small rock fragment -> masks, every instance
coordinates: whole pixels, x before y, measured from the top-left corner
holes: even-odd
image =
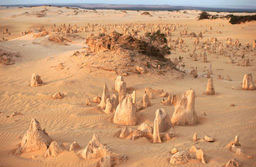
[[[206,135],[205,137],[204,135],[204,140],[208,142],[214,142],[215,140],[215,139]]]
[[[188,162],[191,158],[188,152],[186,151],[180,151],[178,152],[173,155],[172,156],[170,160],[170,164],[184,164]]]
[[[43,84],[43,81],[42,81],[40,76],[34,73],[33,72],[30,84],[31,87],[35,87],[40,86]]]
[[[54,99],[60,99],[64,98],[64,94],[60,92],[58,92],[52,95],[53,100]]]

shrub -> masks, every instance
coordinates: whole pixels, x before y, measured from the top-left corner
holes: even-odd
[[[210,16],[211,15],[204,11],[202,12],[201,12],[199,16],[199,20],[205,19],[209,19]]]
[[[238,24],[242,23],[256,20],[256,15],[244,16],[239,16],[229,15],[230,19],[229,23],[230,22],[232,24]]]

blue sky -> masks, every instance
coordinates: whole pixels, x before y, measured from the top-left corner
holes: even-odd
[[[32,4],[53,3],[97,3],[118,4],[135,4],[156,5],[160,5],[164,4],[173,5],[187,6],[210,7],[236,7],[241,8],[239,7],[245,8],[243,7],[255,8],[256,10],[256,0],[0,0],[0,5],[13,4]]]

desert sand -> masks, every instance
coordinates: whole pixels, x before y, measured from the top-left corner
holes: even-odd
[[[88,167],[103,166],[138,167],[142,166],[163,167],[171,166],[198,167],[204,166],[213,167],[219,167],[227,164],[238,163],[243,167],[252,167],[256,165],[256,90],[249,90],[255,88],[256,70],[256,49],[252,42],[256,39],[256,21],[232,26],[227,19],[205,20],[197,20],[200,11],[149,11],[149,15],[141,11],[92,10],[58,7],[41,6],[41,7],[0,7],[0,52],[1,56],[0,73],[0,167],[80,166]],[[147,32],[154,32],[158,30],[165,34],[170,53],[165,54],[166,59],[171,60],[170,64],[160,61],[154,61],[144,55],[130,60],[128,56],[130,51],[120,49],[118,45],[100,46],[95,45],[100,33],[110,34],[114,31],[140,39]],[[156,118],[156,111],[161,108],[164,110],[164,120],[168,118],[170,123],[174,112],[191,112],[196,113],[196,121],[188,125],[183,122],[179,125],[165,124],[160,116]],[[24,142],[28,140],[26,135],[35,134],[40,136],[29,139],[32,144],[34,140],[39,140],[42,145],[25,150]],[[115,133],[126,127],[132,129],[132,137],[128,139],[117,137]],[[205,94],[209,77],[214,82],[214,93]],[[189,102],[182,95],[191,88],[193,92],[193,102]],[[115,79],[122,74],[123,82],[116,93]],[[250,81],[244,81],[242,89],[242,84],[245,74],[249,74]],[[117,110],[119,121],[113,122],[114,115]],[[151,137],[156,125],[156,140]],[[161,134],[161,125],[169,127]],[[40,125],[30,124],[31,120],[40,123]],[[105,38],[109,38],[119,35],[115,33]],[[168,97],[168,103],[160,103]],[[124,114],[132,118],[123,119]],[[108,90],[102,90],[106,83]],[[118,41],[128,40],[121,37]],[[191,119],[187,113],[186,119]],[[228,13],[221,12],[220,16]],[[243,86],[248,84],[250,89]],[[237,16],[245,13],[236,13]],[[105,98],[100,99],[103,93]],[[47,143],[45,138],[41,136],[47,136]],[[116,47],[121,50],[116,51]],[[145,65],[146,60],[149,65]],[[175,109],[178,104],[179,108]]]

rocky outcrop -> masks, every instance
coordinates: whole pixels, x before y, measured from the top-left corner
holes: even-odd
[[[131,95],[127,95],[121,102],[122,103],[118,104],[117,108],[114,115],[113,121],[115,124],[124,125],[136,125],[137,121],[136,112],[136,107],[134,103]]]
[[[256,89],[253,79],[251,72],[250,74],[245,74],[243,79],[242,88],[242,89],[247,90],[255,90]]]
[[[173,114],[171,119],[171,123],[174,125],[193,125],[198,123],[198,117],[195,110],[195,94],[194,90],[188,90],[182,95],[181,99],[177,100],[175,104],[175,110]]]
[[[104,85],[102,94],[101,99],[99,106],[100,108],[104,110],[106,106],[106,102],[107,98],[110,98],[110,96],[107,85],[106,86],[106,82]]]
[[[161,143],[162,141],[160,134],[160,132],[162,132],[166,131],[169,127],[169,117],[167,113],[166,113],[164,109],[158,109],[155,114],[154,124],[153,135],[153,143]]]
[[[32,119],[30,123],[29,128],[26,132],[21,141],[20,146],[16,152],[17,153],[29,152],[41,150],[42,151],[46,151],[48,147],[49,147],[52,140],[45,131],[46,130],[42,130],[40,124],[36,119]]]
[[[215,90],[213,84],[213,80],[214,79],[210,78],[209,77],[206,90],[205,94],[210,95],[215,95]]]
[[[85,148],[81,153],[81,157],[87,160],[95,159],[99,159],[98,164],[99,167],[111,167],[118,164],[123,161],[127,160],[127,158],[126,156],[122,156],[112,152],[108,147],[102,144],[99,140],[98,136],[97,136],[94,134],[92,138],[89,142],[87,146]]]

